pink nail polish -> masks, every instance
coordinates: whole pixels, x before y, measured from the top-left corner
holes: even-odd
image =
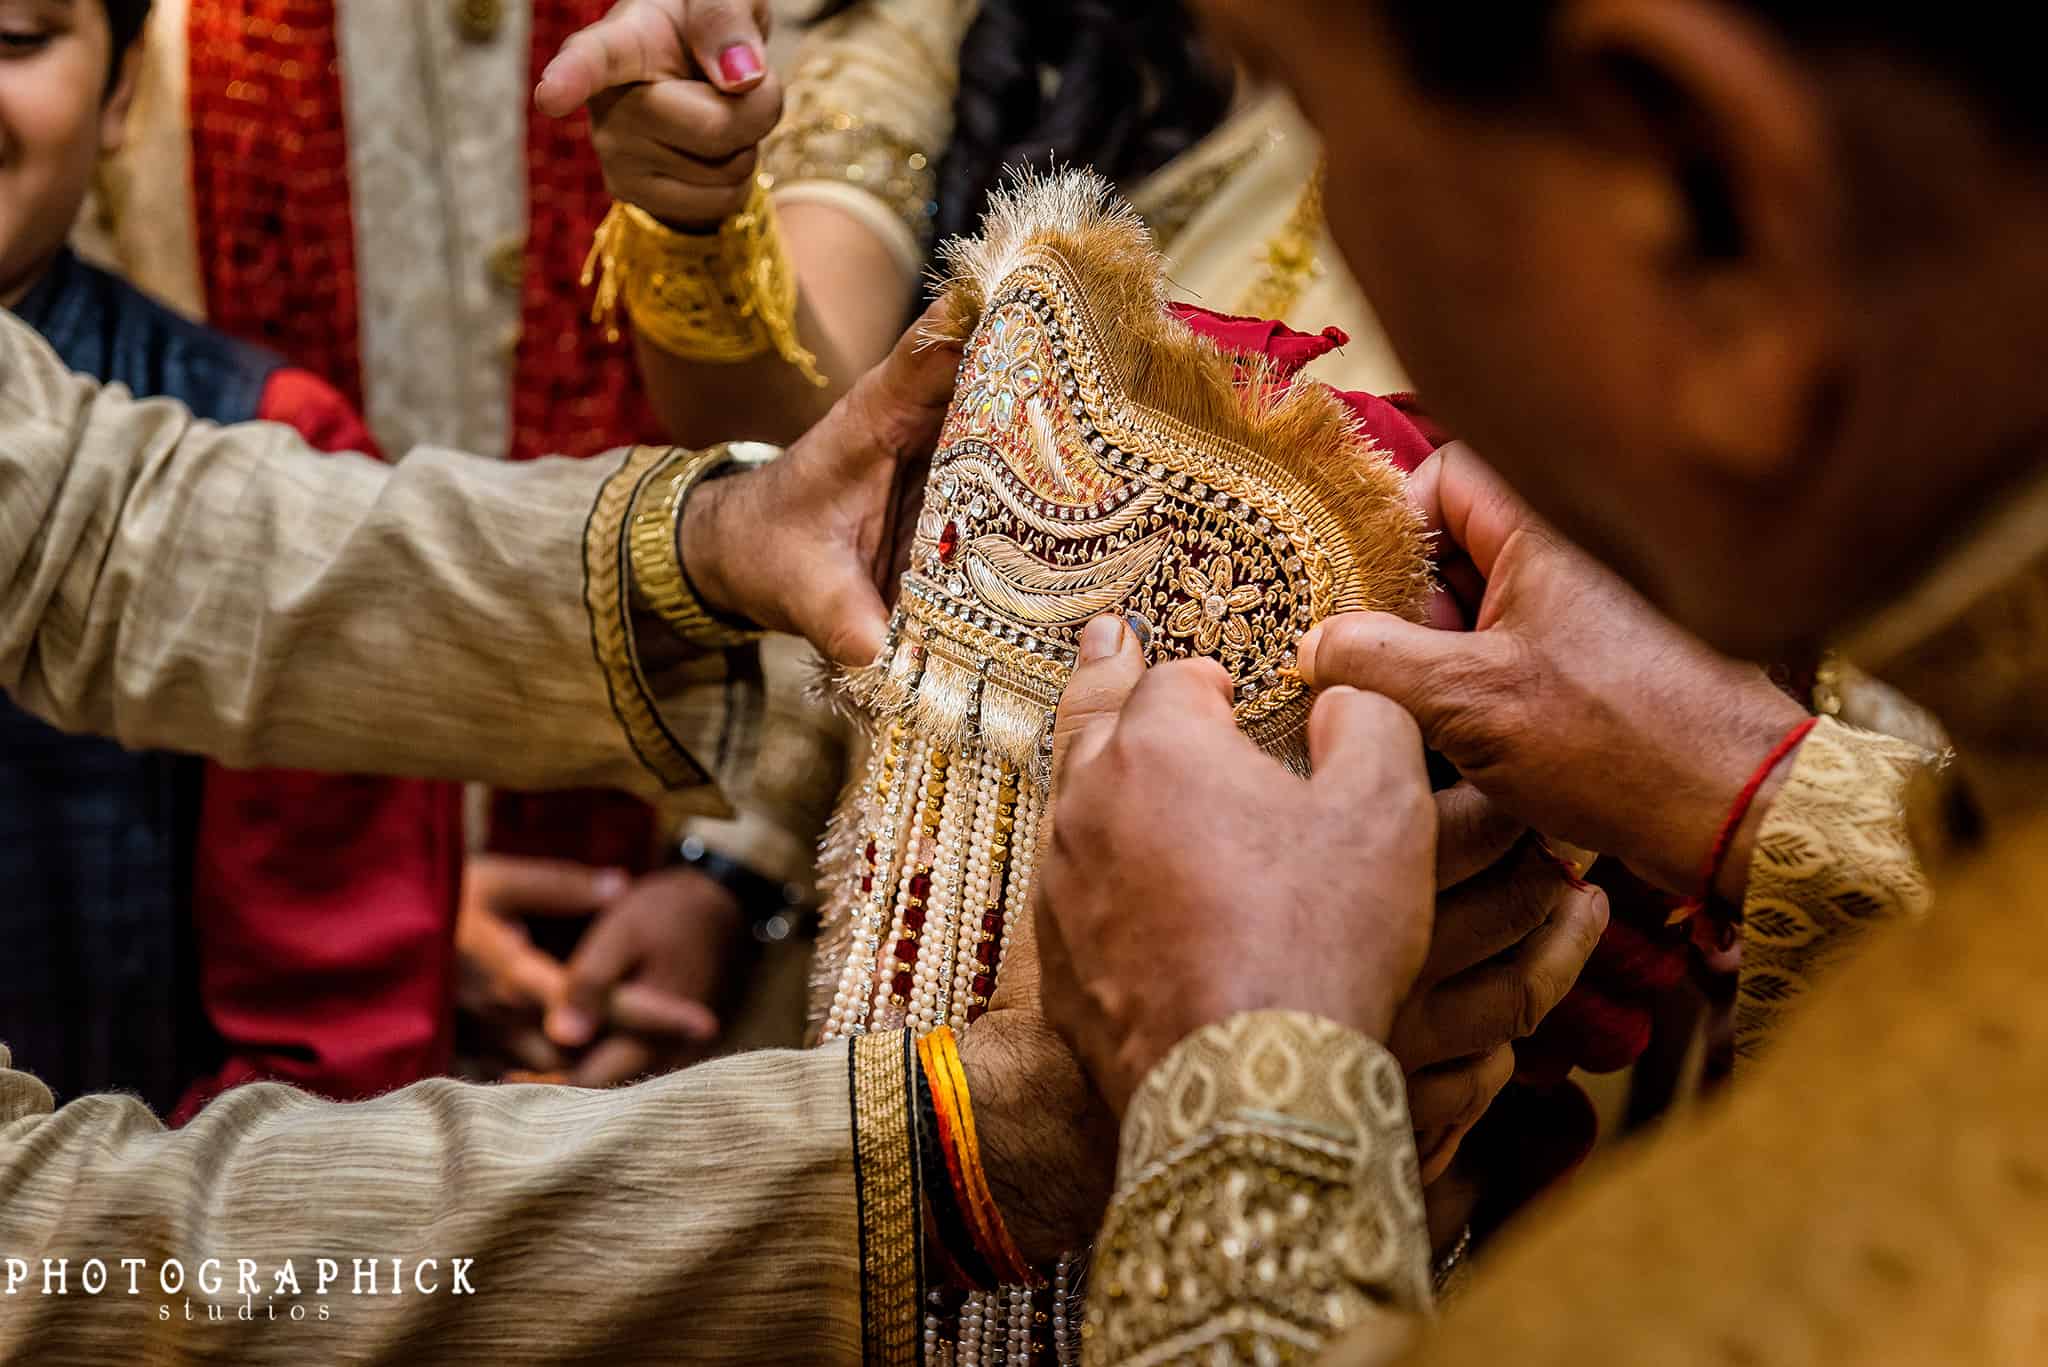
[[[719,56],[719,66],[722,77],[730,85],[746,84],[759,78],[765,73],[760,56],[751,43],[736,43],[722,50]]]

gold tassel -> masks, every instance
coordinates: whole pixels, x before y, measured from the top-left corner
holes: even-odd
[[[604,325],[607,342],[616,345],[623,339],[617,320],[625,271],[620,258],[622,246],[627,230],[626,206],[615,203],[598,226],[579,281],[584,289],[597,286],[590,317],[592,322]]]

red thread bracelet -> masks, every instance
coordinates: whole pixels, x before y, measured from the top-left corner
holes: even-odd
[[[1693,908],[1704,907],[1712,900],[1716,884],[1736,835],[1766,780],[1803,741],[1817,724],[1818,717],[1806,717],[1789,731],[1770,751],[1740,791],[1719,831],[1702,868],[1699,894]]]

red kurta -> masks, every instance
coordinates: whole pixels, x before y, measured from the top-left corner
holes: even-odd
[[[227,1052],[220,1069],[190,1085],[171,1119],[181,1124],[222,1091],[248,1081],[281,1080],[339,1100],[368,1097],[447,1071],[453,1034],[454,918],[463,851],[460,789],[451,784],[270,770],[240,771],[209,764],[203,782],[192,897],[201,1007]],[[375,452],[372,437],[336,389],[303,370],[283,369],[270,377],[258,416],[290,425],[321,450]]]
[[[233,335],[261,343],[333,381],[357,409],[362,405],[355,251],[348,174],[348,150],[333,0],[191,0],[188,23],[190,114],[198,252],[210,321]],[[579,275],[594,232],[610,205],[584,114],[567,120],[527,119],[528,228],[521,302],[521,337],[514,364],[511,457],[582,456],[664,437],[643,393],[629,341],[612,342],[592,320]],[[620,794],[577,792],[495,795],[490,846],[502,852],[550,856],[642,872],[651,861],[655,818],[647,806]],[[533,80],[569,35],[606,14],[611,0],[532,0],[531,67]]]

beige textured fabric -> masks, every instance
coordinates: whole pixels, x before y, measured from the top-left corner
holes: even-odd
[[[531,105],[531,0],[499,3],[496,33],[483,42],[465,33],[461,5],[410,0],[347,0],[334,6],[346,119],[366,419],[382,448],[395,453],[431,444],[502,457],[510,446],[514,359],[521,326],[520,271],[527,230],[526,122]]]
[[[700,659],[675,668],[657,692],[635,663],[616,609],[627,592],[617,545],[629,489],[613,495],[632,468],[622,457],[511,468],[450,452],[418,451],[396,468],[353,457],[314,457],[289,428],[264,424],[216,429],[169,402],[139,402],[70,374],[32,332],[10,315],[0,318],[0,615],[0,686],[25,707],[64,729],[107,734],[135,747],[197,751],[233,764],[485,779],[506,786],[608,785],[652,792],[703,781],[692,758],[747,754],[754,709],[728,699],[723,659]],[[662,723],[630,736],[620,720],[633,703]],[[612,613],[592,610],[608,592]]]
[[[789,112],[763,155],[780,203],[828,203],[863,223],[898,256],[908,281],[924,270],[937,168],[951,137],[960,43],[978,8],[974,0],[868,0],[805,35],[789,85]],[[1408,386],[1371,310],[1329,238],[1319,211],[1306,214],[1311,252],[1273,281],[1273,250],[1303,211],[1320,158],[1320,142],[1283,93],[1261,89],[1250,93],[1226,121],[1199,144],[1139,184],[1121,187],[1150,224],[1170,260],[1174,295],[1222,312],[1277,312],[1289,325],[1312,332],[1336,324],[1353,339],[1343,352],[1318,362],[1310,373],[1340,388],[1390,393]]]
[[[1738,1053],[1752,1058],[1780,1028],[1786,1014],[1810,992],[1816,978],[1854,952],[1866,931],[1888,921],[1917,918],[1927,910],[1930,889],[1908,838],[1905,802],[1910,781],[1938,759],[1913,743],[1855,729],[1823,717],[1802,745],[1756,836],[1744,906],[1742,964],[1736,1023]]]
[[[869,1035],[847,1047],[729,1060],[623,1092],[424,1084],[370,1104],[334,1107],[278,1087],[241,1088],[171,1135],[134,1099],[87,1098],[52,1115],[50,1093],[0,1052],[0,1362],[470,1362],[857,1361],[867,1342],[915,1345],[915,1165],[909,1112],[910,1054],[901,1035]],[[660,789],[703,782],[694,754],[746,762],[753,713],[718,657],[696,658],[654,630],[636,637],[624,527],[679,453],[642,449],[606,459],[511,466],[447,452],[417,452],[400,466],[312,453],[284,426],[214,427],[72,375],[10,314],[0,318],[0,660],[0,687],[54,724],[242,763]],[[102,1291],[131,1257],[164,1294],[148,1303]],[[354,1296],[357,1259],[378,1260],[387,1298]],[[438,1292],[388,1290],[427,1257]],[[323,1256],[347,1271],[349,1299],[316,1286]],[[474,1259],[470,1294],[455,1295],[456,1258]],[[241,1296],[241,1259],[261,1288]]]
[[[1525,1364],[1726,1367],[1736,1364],[2030,1364],[2048,1360],[2048,1150],[2039,1137],[2048,1099],[2048,720],[2038,701],[2048,687],[2048,479],[2015,498],[1941,570],[1852,643],[1852,655],[1916,701],[1929,702],[1958,747],[1960,786],[1912,785],[1909,819],[1919,849],[1941,852],[1931,916],[1889,921],[1816,989],[1767,1054],[1729,1096],[1529,1217],[1487,1256],[1440,1326],[1418,1340],[1420,1323],[1376,1320],[1327,1349],[1327,1364],[1425,1363],[1461,1367]],[[1219,1180],[1249,1206],[1279,1198],[1252,1162],[1219,1174],[1177,1162],[1150,1200],[1201,1202]],[[1165,1284],[1213,1276],[1222,1251],[1194,1237],[1155,1246]],[[1141,1308],[1098,1290],[1091,1306],[1097,1343],[1124,1342]],[[1329,1324],[1362,1299],[1399,1305],[1399,1283],[1366,1277],[1329,1305]],[[1359,1174],[1360,1190],[1396,1188],[1391,1158]],[[1150,1124],[1161,1093],[1148,1087],[1125,1124]],[[1254,1131],[1286,1135],[1293,1112],[1260,1117]],[[1277,1361],[1302,1354],[1270,1333],[1259,1347]],[[1317,1243],[1268,1248],[1283,1266],[1302,1248],[1315,1260]],[[1110,1212],[1111,1231],[1125,1218],[1127,1195]]]
[[[1134,204],[1153,226],[1168,256],[1174,296],[1224,313],[1276,316],[1298,330],[1314,332],[1336,325],[1351,338],[1346,348],[1313,364],[1307,373],[1338,388],[1384,394],[1408,390],[1409,382],[1360,287],[1349,273],[1319,211],[1302,214],[1321,160],[1321,143],[1285,93],[1269,89],[1252,93],[1211,136],[1130,190]],[[1307,223],[1312,250],[1303,264],[1280,267],[1273,258],[1297,217]]]
[[[861,1360],[861,1280],[847,1045],[798,1053],[764,1053],[713,1063],[621,1091],[424,1083],[375,1101],[342,1107],[269,1084],[236,1089],[181,1131],[168,1132],[133,1098],[91,1097],[52,1113],[47,1089],[0,1058],[0,1361],[54,1367],[127,1364],[476,1363],[510,1367],[563,1363],[849,1363]],[[45,1260],[65,1262],[66,1295],[44,1294]],[[358,1294],[358,1259],[375,1263],[376,1295]],[[240,1259],[251,1260],[257,1293],[242,1295]],[[104,1292],[89,1295],[98,1258]],[[320,1259],[333,1260],[324,1294]],[[288,1266],[297,1289],[278,1289]]]

